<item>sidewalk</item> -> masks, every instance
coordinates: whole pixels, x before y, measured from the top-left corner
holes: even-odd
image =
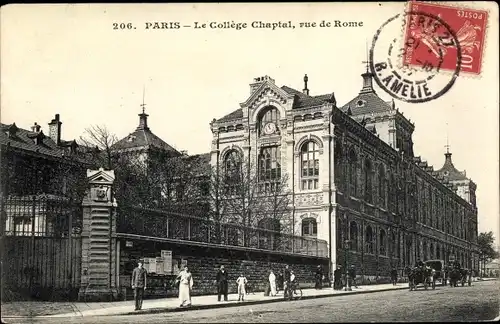
[[[228,307],[232,307],[244,305],[270,303],[283,301],[282,291],[277,297],[264,296],[263,292],[255,292],[257,293],[247,295],[244,302],[238,302],[238,294],[230,294],[227,302],[217,302],[217,295],[212,295],[196,296],[192,297],[192,306],[180,308],[178,300],[176,297],[156,299],[148,299],[143,301],[143,309],[140,311],[134,311],[134,301],[98,302],[89,303],[81,302],[70,303],[66,302],[15,302],[2,304],[2,318],[37,317],[51,318],[64,317],[77,317],[142,314],[174,312],[214,308]],[[352,291],[334,290],[331,288],[323,288],[322,290],[308,289],[303,289],[303,294],[302,299],[321,298],[354,294],[372,293],[402,289],[408,289],[408,283],[398,283],[398,285],[386,284],[359,286],[359,288],[352,288]],[[480,281],[473,281],[478,283],[486,281],[495,280],[494,278],[485,278]]]
[[[176,297],[156,299],[148,299],[143,301],[143,309],[140,311],[134,311],[134,301],[122,301],[102,303],[96,302],[92,303],[78,302],[73,303],[63,302],[15,302],[2,304],[2,318],[25,317],[68,317],[120,315],[172,312],[200,309],[231,307],[243,305],[269,303],[283,301],[283,296],[281,291],[276,297],[264,296],[263,292],[257,292],[254,294],[245,295],[245,302],[238,302],[238,294],[229,294],[227,302],[218,302],[216,295],[192,296],[192,306],[180,308],[178,300]],[[331,288],[323,288],[322,290],[308,289],[303,289],[303,294],[302,299],[320,298],[353,294],[368,293],[401,289],[408,289],[408,283],[399,283],[396,287],[391,284],[386,284],[359,286],[359,288],[352,288],[352,291],[334,290]]]

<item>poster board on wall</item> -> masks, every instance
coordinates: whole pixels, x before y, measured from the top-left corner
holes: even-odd
[[[161,258],[163,261],[163,274],[172,274],[172,261],[173,263],[172,256],[172,251],[166,250],[161,250]]]

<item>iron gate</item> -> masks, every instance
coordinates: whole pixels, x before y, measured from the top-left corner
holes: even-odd
[[[64,196],[44,195],[10,196],[1,199],[1,209],[3,276],[3,299],[10,300],[43,299],[43,300],[76,299],[80,281],[82,211],[81,202],[74,202]]]

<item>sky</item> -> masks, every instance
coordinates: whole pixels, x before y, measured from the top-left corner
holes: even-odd
[[[246,4],[38,5],[9,5],[1,7],[1,122],[7,124],[15,122],[20,128],[29,128],[36,121],[47,134],[48,124],[57,112],[61,115],[63,140],[78,139],[90,125],[104,125],[121,139],[136,129],[144,95],[151,130],[169,144],[190,154],[209,152],[212,136],[209,125],[212,118],[219,118],[239,108],[239,104],[248,98],[253,78],[269,74],[279,86],[286,85],[299,90],[303,88],[303,75],[308,75],[311,96],[333,92],[340,107],[358,94],[361,88],[367,42],[371,43],[374,34],[387,19],[403,12],[403,3],[385,3]],[[467,4],[488,11],[488,24],[481,76],[461,75],[445,95],[426,103],[412,104],[396,100],[396,106],[417,125],[413,137],[415,154],[420,156],[437,170],[443,165],[447,137],[454,164],[477,184],[479,232],[493,230],[499,243],[499,121],[498,8],[494,3],[476,2]],[[239,23],[291,21],[296,28],[269,29],[261,28],[229,29],[195,28],[165,29],[145,29],[146,23],[177,22],[182,26],[214,22],[234,22]],[[299,28],[301,22],[319,22],[324,21],[334,24],[335,20],[363,23],[360,27],[321,27]],[[136,29],[112,29],[114,24],[131,23]],[[393,98],[377,86],[378,95],[388,101]]]

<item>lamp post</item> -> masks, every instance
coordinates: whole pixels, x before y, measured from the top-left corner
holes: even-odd
[[[351,241],[349,240],[345,240],[344,245],[345,243],[345,271],[346,281],[346,285],[344,289],[346,291],[350,291],[352,290],[350,286],[348,267],[348,253],[349,245]]]

